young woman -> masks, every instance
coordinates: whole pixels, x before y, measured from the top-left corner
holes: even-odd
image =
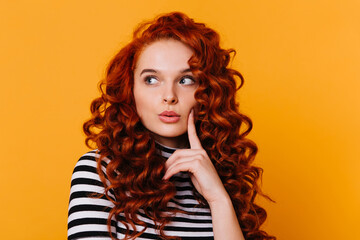
[[[252,129],[252,120],[239,112],[235,97],[236,90],[243,85],[243,77],[239,72],[228,67],[231,51],[219,47],[219,34],[201,23],[197,23],[182,13],[175,12],[161,16],[150,22],[142,24],[134,31],[133,40],[118,53],[109,64],[106,77],[101,83],[102,95],[91,103],[92,118],[83,124],[87,145],[96,144],[97,149],[84,154],[77,163],[72,177],[68,224],[68,239],[187,239],[246,240],[276,239],[258,228],[266,219],[266,211],[253,202],[257,193],[261,194],[257,181],[261,176],[262,169],[251,165],[257,151],[255,143],[245,138]]]

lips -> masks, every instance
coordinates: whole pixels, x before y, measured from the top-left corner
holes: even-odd
[[[174,123],[179,121],[180,119],[180,115],[173,111],[165,111],[160,114],[159,115],[159,119],[164,122],[167,123]]]

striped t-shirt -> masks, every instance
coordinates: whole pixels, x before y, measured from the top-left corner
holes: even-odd
[[[80,239],[109,240],[111,239],[108,232],[107,221],[110,209],[115,205],[105,197],[99,198],[90,197],[94,193],[104,194],[104,188],[97,171],[97,165],[96,158],[100,156],[94,151],[90,151],[82,156],[77,163],[72,176],[71,185],[70,199],[68,211],[68,239]],[[185,240],[196,239],[207,240],[214,239],[213,234],[211,213],[209,208],[199,207],[199,203],[195,198],[193,192],[193,186],[189,174],[185,172],[181,172],[174,175],[170,180],[173,181],[177,191],[175,197],[169,201],[168,206],[186,211],[188,213],[177,213],[170,223],[164,227],[166,236],[178,236]],[[143,220],[147,224],[147,228],[143,234],[136,239],[140,240],[151,239],[160,239],[160,234],[155,228],[154,222],[139,208],[139,219]],[[119,239],[123,239],[126,228],[122,223],[112,219],[112,223],[111,232]],[[156,145],[163,157],[168,158],[177,149]],[[144,227],[136,225],[137,231],[141,231]],[[109,196],[114,199],[116,198],[110,191]],[[106,163],[102,170],[105,174]]]

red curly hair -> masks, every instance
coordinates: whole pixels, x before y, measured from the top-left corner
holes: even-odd
[[[171,181],[162,180],[165,171],[164,158],[157,154],[154,140],[141,122],[136,110],[133,93],[134,79],[133,74],[137,59],[146,46],[161,39],[172,39],[180,41],[193,49],[194,53],[188,63],[199,84],[194,96],[200,107],[196,117],[196,126],[199,138],[215,167],[232,201],[240,225],[246,240],[277,239],[259,229],[267,217],[265,210],[253,202],[257,193],[263,195],[257,183],[262,174],[262,168],[251,165],[258,150],[254,142],[246,138],[252,128],[252,120],[239,112],[235,97],[236,92],[244,83],[243,76],[237,71],[228,67],[233,49],[226,50],[219,47],[219,34],[202,23],[197,23],[183,13],[174,12],[157,17],[155,20],[139,25],[133,34],[133,40],[118,52],[109,64],[105,79],[100,82],[101,97],[95,99],[91,104],[92,118],[84,123],[83,130],[87,136],[86,145],[91,148],[91,143],[95,143],[101,156],[98,160],[98,172],[105,187],[105,195],[115,205],[110,212],[108,221],[109,231],[112,217],[122,222],[128,230],[125,239],[137,238],[143,231],[130,233],[130,226],[134,229],[136,224],[146,227],[145,223],[136,217],[137,210],[142,208],[155,223],[162,237],[168,239],[180,239],[164,235],[164,226],[171,221],[171,216],[177,211],[167,207],[167,203],[177,193]],[[106,177],[101,168],[105,157],[111,159],[106,168]],[[109,190],[114,192],[116,200],[111,199],[108,195]],[[206,205],[206,200],[197,194],[199,202]],[[125,220],[118,217],[121,212],[125,215]],[[235,79],[239,81],[238,87]]]

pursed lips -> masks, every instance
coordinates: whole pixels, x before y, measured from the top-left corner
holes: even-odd
[[[160,115],[159,113],[160,116],[175,117],[180,117],[180,115],[173,111],[166,111],[162,112]]]
[[[159,114],[159,118],[162,122],[169,123],[174,123],[179,121],[180,119],[180,115],[173,111],[165,111]]]

